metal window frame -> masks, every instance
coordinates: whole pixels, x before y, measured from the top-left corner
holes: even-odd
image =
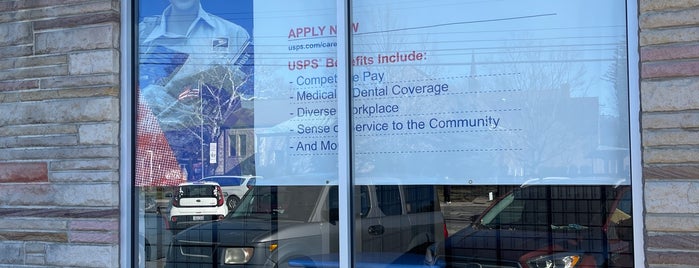
[[[134,54],[136,48],[134,35],[137,0],[125,0],[120,3],[121,16],[120,39],[120,80],[121,84],[120,105],[120,183],[120,210],[119,259],[120,267],[129,267],[133,265],[134,244],[135,238],[133,216],[134,211],[133,176],[135,146],[134,131],[135,110],[133,90]],[[351,106],[350,86],[351,64],[348,60],[351,52],[351,41],[349,29],[351,14],[351,0],[336,0],[337,5],[338,87],[348,94],[338,94],[338,111],[346,111],[338,117],[339,129],[338,140],[346,141],[338,143],[339,179],[339,197],[340,221],[340,267],[353,267],[352,210],[353,183],[351,168],[352,162],[351,113],[347,112]],[[640,70],[638,19],[638,1],[626,1],[629,96],[631,168],[631,179],[633,198],[633,212],[636,216],[633,221],[634,237],[634,262],[636,267],[645,266],[644,221],[642,169],[640,114]]]
[[[354,267],[354,257],[353,233],[354,225],[352,209],[353,192],[352,159],[352,143],[351,132],[352,118],[351,114],[352,100],[350,87],[351,69],[351,53],[351,41],[349,28],[351,24],[351,0],[337,0],[337,36],[338,82],[337,87],[339,92],[343,92],[346,94],[338,94],[338,124],[339,128],[338,135],[338,190],[339,212],[339,263],[340,267]]]
[[[640,67],[639,44],[639,30],[638,21],[640,15],[638,11],[638,1],[630,1],[626,0],[627,45],[628,90],[628,96],[629,122],[630,152],[632,204],[633,212],[633,227],[634,267],[645,267],[645,237],[643,195],[641,137],[640,115],[641,111],[640,102]]]
[[[119,267],[132,267],[133,263],[132,259],[134,250],[133,213],[133,166],[135,142],[133,137],[135,129],[133,126],[135,106],[133,102],[133,68],[131,68],[134,54],[133,36],[134,28],[133,21],[135,10],[131,0],[122,0],[120,3],[120,13],[121,18],[120,27],[120,129],[119,185],[120,189],[119,194],[120,201],[119,242]]]

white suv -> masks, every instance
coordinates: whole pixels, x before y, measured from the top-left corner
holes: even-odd
[[[223,191],[224,196],[226,199],[226,203],[229,211],[233,209],[238,203],[249,189],[253,187],[258,176],[246,175],[242,176],[226,175],[222,175],[218,176],[213,176],[205,177],[199,181],[209,181],[218,183],[221,187]]]
[[[171,228],[176,230],[185,228],[203,222],[221,220],[227,215],[229,210],[224,201],[224,195],[220,185],[217,182],[203,181],[197,182],[187,182],[179,184],[175,189],[172,197],[170,213],[169,219],[171,224]]]

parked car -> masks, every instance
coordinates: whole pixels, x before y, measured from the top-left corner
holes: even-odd
[[[337,186],[261,186],[257,185],[246,194],[239,205],[222,221],[199,225],[180,232],[173,238],[165,267],[289,267],[289,260],[298,260],[308,256],[337,255],[339,250],[338,213],[338,195]],[[390,252],[394,253],[417,252],[422,256],[429,245],[444,240],[446,230],[435,187],[431,186],[401,186],[391,185],[377,186],[357,186],[356,192],[360,198],[357,224],[358,236],[356,243],[361,246],[363,252]],[[385,254],[385,258],[401,254]],[[393,260],[383,260],[389,263]]]
[[[156,199],[150,195],[144,195],[139,200],[139,223],[141,224],[138,228],[139,237],[138,238],[138,261],[139,267],[145,267],[147,261],[152,261],[164,258],[166,256],[168,247],[170,243],[172,235],[167,218],[158,208]]]
[[[141,222],[145,225],[143,229],[139,228],[139,264],[145,264],[146,261],[152,261],[164,258],[167,253],[167,249],[171,241],[172,233],[170,230],[165,216],[159,213],[148,213],[140,214],[142,220]]]
[[[474,221],[471,225],[453,234],[442,243],[436,244],[428,249],[425,263],[442,267],[522,267],[527,268],[552,267],[633,267],[633,244],[631,222],[631,192],[628,186],[601,185],[589,186],[530,186],[516,188],[493,204],[481,214],[473,217]]]
[[[228,209],[231,210],[235,207],[243,196],[248,190],[254,186],[258,177],[249,175],[243,176],[223,175],[218,176],[213,176],[205,177],[199,181],[210,181],[218,183],[222,188]]]
[[[171,229],[178,230],[204,222],[221,220],[227,215],[229,211],[224,201],[224,195],[220,185],[216,182],[204,181],[199,181],[195,182],[187,182],[179,184],[172,195],[171,206],[169,214],[170,225]]]

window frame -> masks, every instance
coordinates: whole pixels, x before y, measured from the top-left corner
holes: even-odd
[[[134,139],[135,133],[135,118],[133,96],[133,77],[134,70],[129,63],[135,61],[133,52],[135,48],[134,35],[136,11],[132,0],[120,1],[120,14],[121,20],[119,29],[120,41],[120,86],[120,131],[119,184],[120,191],[119,196],[120,212],[119,231],[119,266],[132,267],[134,263],[132,256],[137,254],[137,232],[132,232],[136,225],[132,217],[137,203],[133,194],[133,178],[135,163],[134,151],[135,145]]]
[[[140,225],[134,222],[133,214],[137,211],[138,197],[134,196],[133,178],[135,163],[135,128],[134,77],[135,68],[132,68],[135,58],[136,45],[135,30],[138,24],[138,1],[134,0],[120,1],[121,18],[120,27],[120,80],[121,84],[120,95],[120,137],[119,192],[120,206],[119,260],[121,266],[130,267],[134,265],[133,257],[137,252],[138,231],[133,230]],[[638,1],[626,1],[627,43],[628,62],[629,130],[630,137],[632,208],[634,215],[641,215],[633,218],[634,246],[634,264],[641,268],[645,263],[643,192],[640,123],[640,69],[638,19]],[[340,232],[340,267],[351,267],[353,263],[352,252],[353,209],[352,202],[354,184],[351,169],[352,164],[351,113],[343,112],[338,117],[339,132],[338,137],[338,146],[338,158],[339,168],[338,173]],[[337,31],[338,89],[348,94],[338,94],[338,111],[348,111],[351,106],[350,85],[351,69],[350,64],[351,40],[348,28],[351,22],[351,0],[336,0],[337,8]]]

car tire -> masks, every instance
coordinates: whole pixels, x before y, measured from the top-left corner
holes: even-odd
[[[228,206],[229,211],[231,210],[239,203],[240,199],[236,196],[232,196],[234,195],[227,197],[226,205]]]

